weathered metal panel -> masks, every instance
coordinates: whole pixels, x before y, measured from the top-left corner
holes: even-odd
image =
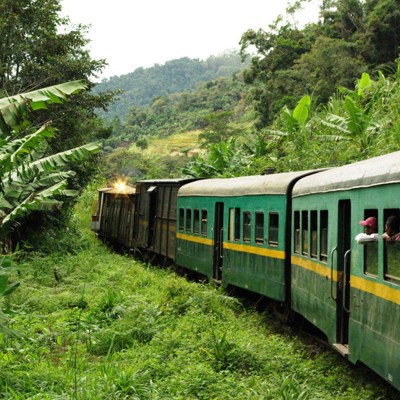
[[[149,180],[139,181],[136,186],[139,197],[138,208],[136,217],[137,231],[135,238],[135,243],[137,247],[141,247],[150,250],[155,253],[169,258],[175,260],[175,235],[176,213],[176,199],[179,187],[189,182],[193,182],[193,179],[161,179],[159,180]]]
[[[366,188],[379,185],[391,184],[400,182],[400,152],[393,153],[377,157],[332,169],[313,175],[303,178],[295,187],[293,193],[293,197],[301,196],[318,193],[324,193],[332,191],[341,191],[360,188]]]
[[[318,171],[302,171],[298,172],[293,172],[265,175],[250,176],[234,178],[200,180],[186,185],[179,190],[179,197],[190,196],[216,196],[220,197],[233,196],[245,196],[267,194],[286,194],[292,182],[301,177]]]

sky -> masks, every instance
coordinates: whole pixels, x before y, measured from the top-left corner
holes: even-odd
[[[132,72],[139,67],[150,67],[156,64],[163,64],[167,61],[183,57],[196,58],[203,60],[212,55],[218,55],[227,50],[238,49],[241,35],[249,29],[268,29],[268,25],[274,21],[278,15],[284,13],[287,4],[285,0],[205,0],[199,1],[177,0],[61,0],[63,16],[68,16],[73,24],[81,23],[90,26],[87,37],[91,40],[89,48],[92,59],[107,59],[108,65],[99,78],[103,79]],[[312,0],[296,18],[300,24],[317,20],[319,3],[317,0]]]

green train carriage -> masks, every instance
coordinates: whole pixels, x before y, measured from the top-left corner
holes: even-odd
[[[178,216],[176,264],[205,275],[209,278],[221,281],[224,286],[230,285],[242,288],[267,296],[272,299],[283,302],[287,299],[286,282],[289,276],[290,234],[290,221],[286,219],[291,206],[291,189],[295,182],[302,177],[315,171],[299,172],[225,179],[212,179],[198,181],[182,186],[178,193]]]
[[[391,215],[400,215],[400,152],[337,168],[306,177],[298,182],[293,189],[291,279],[291,308],[302,315],[325,333],[330,344],[354,363],[361,362],[375,371],[394,386],[400,390],[400,242],[389,245],[381,238],[375,242],[357,243],[354,236],[363,231],[360,221],[372,216],[378,219],[379,233],[383,233],[386,219]]]

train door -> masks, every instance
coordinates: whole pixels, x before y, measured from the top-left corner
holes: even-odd
[[[224,214],[224,203],[218,201],[215,206],[214,234],[214,245],[213,268],[213,274],[214,279],[219,281],[222,277],[223,255],[223,232],[224,220],[223,222]]]
[[[338,231],[337,254],[337,266],[338,278],[336,294],[337,314],[337,329],[336,333],[337,343],[334,345],[338,351],[344,355],[348,355],[349,351],[348,347],[349,325],[350,301],[350,257],[351,253],[350,249],[351,245],[351,204],[350,200],[340,200],[338,206]]]
[[[154,242],[155,236],[154,238],[155,224],[156,205],[157,203],[157,187],[155,186],[151,186],[147,191],[149,197],[148,208],[148,232],[147,247],[151,249],[153,248]]]

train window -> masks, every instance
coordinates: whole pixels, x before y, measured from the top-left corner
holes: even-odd
[[[320,211],[320,260],[324,262],[327,262],[328,247],[328,212],[327,210],[324,210]]]
[[[195,209],[193,213],[193,232],[197,234],[199,233],[199,225],[200,221],[199,220],[200,214],[198,209]]]
[[[385,246],[384,247],[384,267],[385,279],[395,283],[400,284],[400,241],[397,234],[399,233],[400,225],[399,227],[400,214],[399,209],[384,209],[385,227],[385,232],[390,237],[384,239]],[[387,227],[391,229],[389,231]]]
[[[364,264],[364,273],[371,276],[378,277],[378,241],[369,241],[363,243],[363,247],[364,257],[363,256]],[[374,217],[376,220],[376,227],[379,228],[378,219],[378,209],[368,209],[364,211],[364,222],[369,218]],[[370,231],[366,231],[367,234],[370,234]]]
[[[256,244],[261,244],[261,246],[264,242],[264,213],[262,212],[256,212],[255,215],[255,240]]]
[[[268,240],[268,244],[272,246],[276,246],[278,245],[279,231],[279,214],[277,213],[269,213],[269,219]]]
[[[235,216],[234,235],[234,240],[236,241],[240,241],[240,236],[241,238],[240,231],[241,223],[240,219],[241,215],[240,214],[240,208],[235,208]]]
[[[184,220],[185,222],[184,214],[184,210],[183,208],[179,208],[179,231],[184,231]]]
[[[207,236],[207,223],[208,219],[207,214],[207,210],[202,210],[201,213],[201,233],[203,236]]]
[[[385,256],[386,254],[385,261],[385,279],[396,283],[400,283],[400,241],[396,241],[392,243],[388,242],[385,243]]]
[[[294,253],[300,254],[300,213],[299,211],[295,211],[294,214],[294,223],[293,232],[294,236],[293,240],[294,244]]]
[[[367,242],[363,245],[364,257],[364,273],[368,275],[377,276],[378,276],[378,242]]]
[[[311,258],[317,259],[318,251],[318,215],[317,211],[311,211],[310,214],[310,225],[311,233],[310,252]]]
[[[249,211],[245,211],[244,213],[243,211],[243,241],[246,242],[250,242],[251,238],[251,214]]]
[[[190,232],[191,230],[191,223],[192,215],[192,211],[191,209],[187,209],[186,212],[186,220],[185,227],[187,232]]]
[[[309,250],[308,225],[308,211],[302,211],[301,229],[302,231],[302,254],[304,255],[308,255]]]
[[[234,239],[234,208],[230,208],[229,211],[229,219],[228,236],[228,240],[233,241]]]

